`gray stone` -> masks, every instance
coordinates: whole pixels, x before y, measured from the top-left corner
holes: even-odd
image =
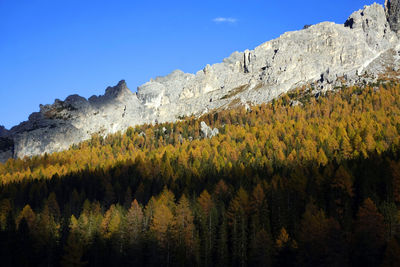
[[[9,132],[4,126],[0,125],[0,137],[6,137],[9,133]]]
[[[387,19],[390,25],[390,27],[394,32],[398,33],[400,29],[400,4],[399,0],[385,0],[385,8]]]
[[[201,134],[203,138],[211,138],[219,134],[219,130],[216,128],[213,129],[207,125],[204,121],[201,121],[200,126]]]
[[[291,100],[290,102],[290,106],[303,106],[302,102],[301,102],[297,100]]]
[[[13,157],[13,153],[12,150],[9,150],[5,151],[0,151],[0,162],[4,162],[3,163],[7,161],[8,159]]]

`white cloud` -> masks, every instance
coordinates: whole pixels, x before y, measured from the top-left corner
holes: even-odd
[[[212,20],[216,23],[234,23],[238,21],[236,20],[238,19],[234,18],[218,17],[216,18],[215,18]]]

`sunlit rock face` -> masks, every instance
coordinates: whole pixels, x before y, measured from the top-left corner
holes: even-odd
[[[278,38],[264,43],[252,50],[234,53],[220,63],[206,66],[195,74],[190,74],[177,70],[164,77],[158,77],[138,87],[136,94],[131,92],[124,81],[119,82],[116,86],[107,88],[103,96],[93,96],[88,99],[75,95],[69,96],[63,101],[57,100],[51,105],[40,106],[40,111],[30,115],[29,120],[24,122],[8,131],[0,129],[0,134],[13,141],[7,143],[0,152],[0,160],[3,161],[9,157],[22,157],[64,150],[74,144],[88,139],[94,134],[105,135],[125,130],[130,126],[147,123],[174,121],[184,116],[194,115],[199,116],[212,110],[242,105],[248,108],[252,105],[267,102],[292,89],[313,83],[316,93],[329,90],[344,83],[350,85],[361,82],[372,81],[389,69],[399,69],[399,41],[397,36],[398,26],[398,1],[386,2],[386,10],[381,5],[373,4],[353,13],[344,24],[325,22],[307,27],[303,30],[285,33]]]

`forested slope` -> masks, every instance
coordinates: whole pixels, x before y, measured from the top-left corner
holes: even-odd
[[[308,88],[292,92],[271,103],[253,107],[216,111],[199,119],[188,118],[176,123],[140,126],[128,129],[127,133],[111,135],[105,138],[97,136],[64,152],[30,158],[11,160],[0,166],[0,241],[2,264],[9,266],[37,265],[60,266],[166,265],[225,266],[338,266],[352,265],[375,266],[382,264],[390,266],[400,260],[400,212],[400,83],[387,82],[361,87],[344,88],[315,98]],[[201,138],[200,121],[219,129],[220,134],[210,139]]]

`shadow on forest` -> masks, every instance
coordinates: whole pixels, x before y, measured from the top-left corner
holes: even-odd
[[[390,217],[397,212],[397,199],[399,192],[400,167],[398,153],[390,152],[381,155],[372,154],[366,159],[362,158],[340,162],[332,162],[322,167],[312,163],[307,166],[269,166],[257,169],[235,165],[230,169],[218,172],[211,166],[201,166],[200,176],[175,164],[170,167],[179,177],[168,177],[145,175],[143,162],[121,163],[109,169],[85,170],[60,177],[56,175],[50,179],[30,180],[7,184],[0,187],[1,251],[3,266],[41,266],[76,265],[99,266],[122,265],[228,265],[237,266],[241,265],[316,266],[370,265],[382,262],[385,249],[393,238],[397,238],[397,228],[400,223]],[[165,240],[154,234],[154,213],[149,215],[149,199],[165,194],[166,188],[172,193],[172,199],[177,200],[184,194],[189,200],[193,227],[190,238],[193,247],[191,251],[183,247],[174,233],[179,233],[175,228],[165,230]],[[123,236],[124,222],[134,199],[140,203],[144,212],[140,240],[132,243]],[[92,224],[99,229],[106,223],[110,229],[111,222],[117,213],[122,214],[114,230],[107,237],[104,231],[94,232],[89,241],[82,242],[80,236],[71,233],[72,217],[77,219],[76,228],[88,231],[81,214],[89,214],[87,220],[98,218],[97,224]],[[205,211],[201,194],[210,191],[210,210]],[[358,233],[377,231],[384,233],[381,240],[375,240],[379,235],[375,233],[359,237]],[[27,204],[32,210],[33,216],[21,216]],[[180,216],[176,204],[170,211],[173,217]],[[374,224],[371,229],[358,224]],[[365,216],[359,215],[364,207],[367,211]],[[262,198],[259,208],[256,204],[258,198]],[[97,215],[92,213],[96,203]],[[52,227],[47,224],[51,221],[57,226]],[[387,211],[394,206],[395,212]],[[106,214],[111,214],[108,222]],[[398,243],[391,245],[397,248]],[[366,203],[366,199],[373,201]],[[323,226],[317,224],[325,222]]]

